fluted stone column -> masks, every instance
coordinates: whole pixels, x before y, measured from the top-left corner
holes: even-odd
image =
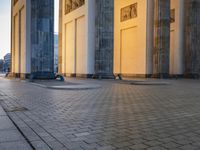
[[[62,18],[63,4],[62,6],[63,0],[60,0],[59,3],[59,38],[58,45],[59,43],[58,48],[58,73],[61,74],[62,72],[62,61],[63,63],[62,56]]]
[[[27,1],[19,0],[12,0],[11,8],[12,12],[11,17],[12,27],[11,31],[12,41],[11,45],[12,65],[12,77],[29,78],[31,75],[31,78],[46,78],[44,79],[54,78],[54,0],[25,0]]]
[[[15,76],[13,75],[14,71],[14,63],[13,65],[14,59],[14,54],[13,47],[14,47],[12,43],[13,43],[13,32],[14,24],[12,14],[13,16],[13,7],[14,3],[13,5],[14,1],[12,0],[11,3],[11,34],[10,32],[11,39],[10,37],[11,41],[11,45],[10,43],[11,50],[11,54],[10,65],[10,69],[9,76]]]
[[[54,0],[31,0],[31,52],[31,74],[33,74],[35,78],[54,78]]]
[[[170,0],[154,0],[154,42],[153,61],[153,76],[162,78],[164,77],[168,77],[169,73],[169,64],[170,40]]]
[[[199,77],[200,73],[200,1],[198,0],[185,0],[185,23],[185,72],[186,76],[191,77]]]
[[[113,78],[113,39],[114,19],[114,0],[96,0],[96,13],[95,26],[96,30],[95,34],[96,38],[95,47],[95,76],[101,78]]]

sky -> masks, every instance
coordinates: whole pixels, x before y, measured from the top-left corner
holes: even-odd
[[[8,53],[10,52],[10,45],[11,25],[11,0],[0,0],[0,59],[3,59],[3,56]],[[54,11],[55,19],[54,28],[54,32],[58,32],[58,16],[59,0],[54,0],[55,4],[55,13]]]

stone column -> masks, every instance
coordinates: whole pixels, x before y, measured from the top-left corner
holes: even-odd
[[[10,61],[10,71],[9,76],[13,76],[14,72],[14,57],[13,42],[13,27],[14,29],[13,25],[14,27],[13,22],[13,9],[14,1],[12,0],[11,3],[11,35],[10,33],[11,39],[11,46],[10,44],[11,50],[11,54],[10,58],[11,56]]]
[[[169,63],[170,35],[170,0],[154,0],[154,41],[153,60],[153,76],[163,78],[168,77],[169,73]]]
[[[95,76],[99,78],[113,78],[113,39],[114,35],[113,31],[114,27],[114,0],[96,0],[96,12],[95,27],[96,29],[95,34],[96,38],[95,47]]]
[[[187,77],[192,77],[199,78],[200,72],[200,1],[198,0],[185,0],[185,41],[185,73]]]
[[[63,4],[62,6],[63,0],[59,0],[59,41],[58,45],[59,43],[58,48],[58,73],[61,74],[62,72],[62,18]]]
[[[31,0],[31,74],[33,74],[34,78],[54,78],[54,0]]]

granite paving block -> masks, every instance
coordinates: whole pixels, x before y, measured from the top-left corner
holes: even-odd
[[[15,130],[0,130],[0,143],[7,142],[19,141],[23,141],[24,139],[22,135],[20,134],[18,130],[14,129]]]
[[[33,149],[29,146],[30,145],[26,143],[28,142],[19,141],[15,141],[17,142],[8,142],[0,143],[0,149],[3,150],[31,150]]]
[[[16,128],[7,116],[0,116],[0,131],[3,130],[9,130],[16,129]]]
[[[46,144],[50,147],[56,149],[82,150],[85,149],[120,149],[118,150],[138,149],[163,150],[168,149],[172,150],[189,149],[199,149],[200,137],[200,121],[199,117],[200,111],[199,91],[200,87],[200,80],[167,80],[171,85],[153,86],[154,85],[140,86],[128,84],[124,81],[96,80],[80,80],[84,83],[100,84],[102,88],[91,90],[66,91],[42,88],[33,85],[29,83],[15,82],[6,81],[0,83],[0,91],[8,92],[9,96],[5,96],[5,100],[1,104],[5,107],[23,106],[29,109],[25,112],[9,113],[10,116],[14,118],[15,123],[20,125],[25,124],[27,127],[19,126],[21,130],[33,144],[35,143],[39,149],[45,148]],[[17,136],[5,132],[1,133],[7,136],[0,136],[0,140],[4,143],[8,140],[19,140]],[[34,139],[35,134],[40,136],[40,139]],[[73,82],[74,78],[69,81]]]
[[[0,116],[5,116],[6,114],[2,107],[0,105]]]

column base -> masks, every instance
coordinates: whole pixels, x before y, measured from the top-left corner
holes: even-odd
[[[123,77],[126,78],[149,78],[153,75],[151,74],[131,74],[117,73],[119,74],[116,73],[114,74],[116,78],[117,77],[121,76],[123,79]]]
[[[76,77],[79,78],[92,78],[93,76],[93,74],[76,74]]]
[[[166,79],[170,77],[171,76],[167,73],[158,73],[156,74],[152,74],[152,76],[150,77],[155,78]]]
[[[5,76],[11,78],[19,78],[23,80],[28,79],[30,78],[30,74],[28,73],[9,73]]]
[[[63,73],[64,76],[67,77],[71,78],[76,77],[76,74],[74,73],[69,74],[71,73]]]
[[[67,75],[65,72],[64,76],[66,77],[73,78],[92,78],[93,74],[74,74],[76,73],[70,74],[68,73]]]
[[[184,74],[184,76],[185,78],[198,79],[200,78],[200,74],[198,73],[191,73],[187,74]]]
[[[170,74],[169,77],[175,79],[184,78],[184,75],[182,74]]]
[[[17,78],[23,79],[21,80],[25,79],[23,80],[28,79],[55,79],[55,74],[54,73],[44,72],[38,72],[36,73],[30,73],[32,74],[28,73],[10,73],[6,76],[8,77]]]
[[[55,74],[52,72],[33,72],[35,73],[31,73],[30,76],[30,80],[35,79],[55,79]]]
[[[95,74],[91,77],[94,79],[115,79],[115,78],[114,74],[105,74],[101,73],[103,74],[100,73],[99,74]]]

